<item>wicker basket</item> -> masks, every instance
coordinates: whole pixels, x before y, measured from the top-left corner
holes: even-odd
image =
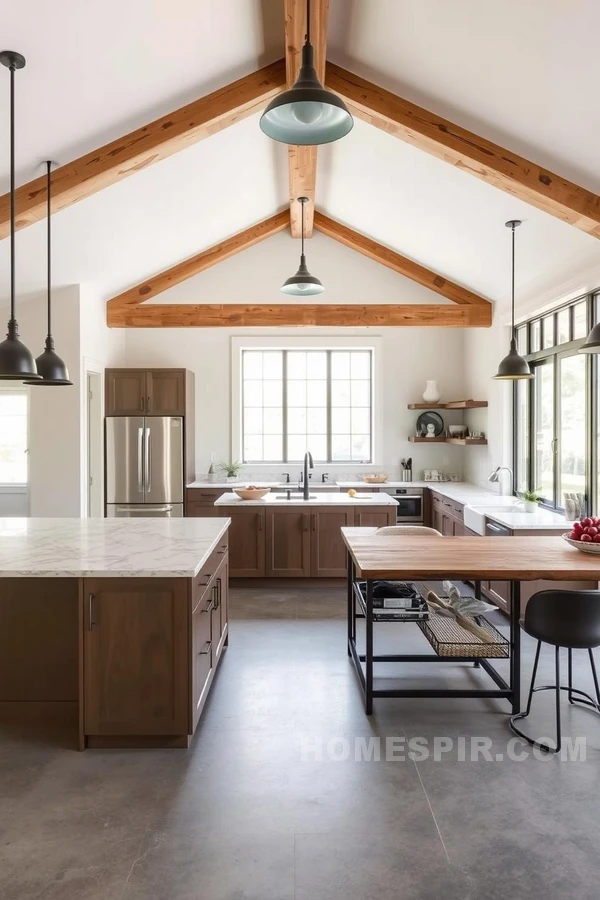
[[[465,629],[453,618],[430,612],[429,620],[418,622],[419,627],[439,657],[505,658],[509,657],[509,642],[488,620],[481,616],[474,617],[474,621],[490,635],[492,642],[486,642]]]

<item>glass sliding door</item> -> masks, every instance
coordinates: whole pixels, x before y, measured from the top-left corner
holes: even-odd
[[[587,448],[586,431],[587,419],[586,376],[587,358],[582,354],[558,356],[558,403],[557,428],[559,465],[558,470],[558,493],[555,506],[564,508],[564,491],[586,494],[586,470]]]
[[[518,494],[528,489],[529,481],[529,457],[530,423],[529,417],[530,411],[530,382],[525,380],[516,381],[515,404],[516,433],[515,450],[515,488]]]

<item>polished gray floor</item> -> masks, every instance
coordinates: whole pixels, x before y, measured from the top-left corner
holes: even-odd
[[[566,734],[587,737],[587,760],[507,759],[507,709],[503,703],[479,700],[376,700],[374,717],[367,720],[346,651],[344,591],[330,588],[289,591],[239,590],[233,591],[231,641],[191,750],[106,751],[72,752],[58,724],[49,741],[36,738],[35,731],[2,727],[0,734],[0,896],[4,900],[372,900],[509,900],[597,899],[600,895],[600,726],[592,712],[564,707]],[[403,674],[414,683],[467,684],[486,679],[478,670],[462,665],[412,667]],[[380,626],[378,648],[422,647],[422,638],[414,626]],[[551,696],[538,694],[532,728],[538,736],[552,734]],[[386,758],[386,744],[401,757],[401,739],[422,738],[419,760]],[[371,737],[381,738],[381,760],[355,760],[355,752]],[[492,740],[492,759],[471,758],[473,737]],[[577,683],[590,687],[584,657],[576,663]],[[551,681],[551,650],[545,650],[542,676]],[[524,680],[533,653],[526,641]]]

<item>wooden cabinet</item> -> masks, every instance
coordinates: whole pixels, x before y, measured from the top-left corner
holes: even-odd
[[[186,369],[133,369],[107,369],[105,376],[105,396],[106,416],[150,415],[160,415],[182,416],[186,415]]]
[[[319,507],[311,511],[311,562],[310,573],[312,577],[344,577],[346,573],[346,548],[341,535],[340,528],[354,525],[354,509],[341,507]]]
[[[489,581],[487,582],[482,582],[482,591],[489,600],[499,606],[505,612],[510,613],[510,581]]]
[[[105,372],[105,403],[106,415],[113,416],[118,415],[127,416],[144,414],[145,410],[146,384],[146,370],[132,369],[110,369]]]
[[[265,575],[265,508],[253,507],[227,507],[219,507],[219,514],[231,518],[231,525],[229,531],[229,564],[231,577],[261,577]]]
[[[310,544],[311,509],[299,506],[288,507],[268,507],[266,511],[266,575],[270,577],[305,577],[311,575]]]
[[[154,369],[146,371],[146,414],[151,415],[160,415],[181,416],[185,415],[185,389],[186,385],[185,370],[181,369]]]
[[[372,506],[358,507],[354,508],[354,525],[368,527],[382,527],[396,524],[396,513],[395,506]]]
[[[229,515],[214,506],[215,501],[227,490],[221,488],[188,488],[186,491],[186,499],[185,508],[186,516],[196,517],[207,516],[222,516]]]
[[[184,579],[140,578],[118,579],[84,579],[84,669],[85,733],[92,736],[145,735],[186,735],[188,731],[188,582]]]

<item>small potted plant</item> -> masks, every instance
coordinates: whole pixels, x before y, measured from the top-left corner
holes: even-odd
[[[525,510],[532,512],[536,510],[541,499],[539,492],[540,488],[533,491],[525,490],[522,497],[523,505]]]
[[[227,482],[236,481],[243,465],[238,461],[234,462],[222,463],[219,467],[221,471],[225,472]]]

